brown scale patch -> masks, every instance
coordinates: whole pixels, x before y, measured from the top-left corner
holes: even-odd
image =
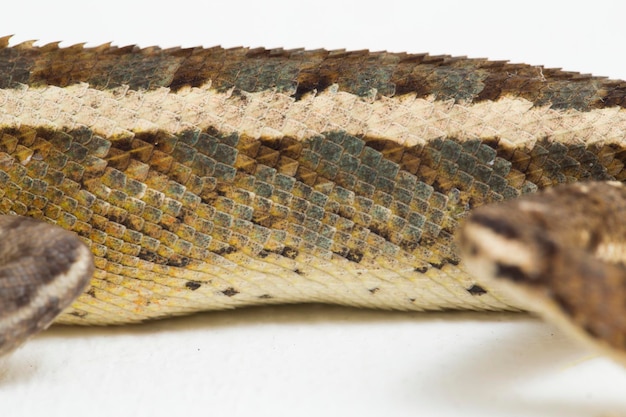
[[[345,255],[346,259],[347,259],[352,262],[357,263],[361,262],[361,261],[363,257],[363,253],[362,253],[358,251],[347,251],[349,252]]]
[[[219,92],[233,88],[248,92],[277,89],[298,99],[308,93],[323,91],[335,83],[342,90],[363,97],[389,97],[406,94],[415,94],[420,98],[433,96],[437,99],[476,102],[511,97],[525,98],[538,106],[549,103],[553,108],[586,110],[626,105],[626,86],[624,82],[554,69],[480,59],[420,54],[357,51],[293,50],[255,48],[179,48],[161,49],[157,47],[141,48],[134,46],[117,47],[107,44],[87,49],[80,45],[60,49],[57,42],[36,48],[31,42],[8,48],[9,37],[0,38],[0,88],[12,88],[21,84],[66,86],[86,81],[94,88],[109,89],[125,85],[135,90],[168,87],[174,91],[187,87],[198,87],[210,81]]]
[[[452,235],[469,208],[504,200],[553,184],[588,179],[622,179],[625,153],[620,145],[559,144],[547,137],[534,147],[507,148],[496,138],[460,141],[453,138],[434,140],[423,146],[401,146],[397,142],[374,137],[360,137],[341,132],[326,132],[304,142],[288,137],[268,140],[218,132],[214,129],[185,131],[175,134],[156,132],[104,139],[86,129],[60,131],[24,126],[18,129],[4,129],[0,137],[0,148],[9,158],[0,159],[1,179],[6,193],[0,201],[0,211],[25,212],[63,224],[93,242],[93,251],[113,264],[146,261],[170,268],[183,268],[216,257],[239,253],[255,257],[282,256],[294,260],[301,254],[336,256],[358,264],[384,255],[394,259],[405,252],[417,258],[416,273],[460,262],[452,244]],[[39,153],[27,164],[15,163],[24,147]],[[67,168],[79,165],[81,170]]]
[[[380,175],[391,169],[393,184],[397,185],[403,170],[415,176],[411,183],[410,176],[404,180],[413,193],[420,180],[433,188],[425,191],[424,200],[430,200],[422,210],[429,211],[427,207],[432,204],[437,209],[429,212],[434,222],[449,225],[455,224],[444,220],[442,209],[447,209],[449,213],[454,214],[454,207],[449,206],[445,196],[455,189],[463,190],[466,194],[460,196],[456,204],[461,205],[468,204],[472,207],[482,205],[489,201],[497,200],[499,194],[506,198],[516,197],[532,184],[533,176],[524,182],[517,179],[523,172],[515,170],[516,165],[499,156],[498,140],[493,138],[483,141],[469,141],[462,143],[451,141],[434,141],[425,147],[410,147],[401,149],[394,141],[365,138],[364,145],[380,153],[380,161],[393,162],[388,169],[380,165],[374,165]],[[546,167],[540,176],[541,180],[536,186],[540,188],[550,185],[568,180],[599,179],[611,179],[603,164],[614,165],[607,152],[599,155],[592,145],[588,150],[581,150],[579,144],[567,146],[546,140],[540,142],[535,149],[516,149],[517,154],[528,153],[531,159],[541,157],[541,161]],[[369,230],[389,241],[397,237],[398,227],[384,222],[374,222],[369,225]],[[402,211],[402,205],[394,206],[393,199],[381,199],[385,207],[393,207],[405,217],[410,216],[413,211]],[[417,241],[422,246],[436,246],[438,240],[434,236],[423,237]],[[416,250],[416,240],[399,241],[402,248],[409,251]],[[441,267],[446,262],[457,264],[459,259],[453,256],[444,261],[430,262],[434,267]],[[489,193],[482,196],[471,192],[481,190],[475,188],[478,179]],[[572,160],[580,156],[583,151],[587,164],[572,164]],[[281,141],[272,140],[270,144],[273,149],[282,150]],[[369,157],[369,161],[361,160],[362,165],[380,164]],[[368,183],[384,185],[373,177],[367,179]],[[322,150],[324,145],[313,143],[310,148]],[[354,150],[354,146],[344,144],[343,151]],[[285,147],[293,150],[292,142],[287,138]],[[449,161],[449,168],[441,170],[444,161]],[[386,190],[400,197],[400,190]],[[427,175],[422,174],[433,172],[432,183]],[[299,156],[292,153],[290,157],[298,161]],[[515,186],[507,185],[510,177]],[[358,168],[345,167],[358,173]],[[349,257],[349,252],[343,251],[344,256]],[[301,153],[307,147],[301,145]],[[360,155],[364,156],[364,151],[360,150]],[[336,161],[341,161],[341,157],[336,157]],[[445,229],[451,233],[454,229]],[[393,159],[386,159],[389,154]],[[620,155],[614,151],[612,155]],[[530,175],[538,175],[535,171]]]

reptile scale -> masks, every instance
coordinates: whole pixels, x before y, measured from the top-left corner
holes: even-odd
[[[203,311],[263,304],[316,302],[398,310],[533,310],[549,316],[619,358],[626,347],[625,225],[619,223],[626,210],[625,170],[626,82],[533,66],[485,60],[383,52],[263,49],[96,47],[21,44],[10,47],[7,37],[0,39],[0,214],[0,236],[5,244],[0,253],[0,352],[7,353],[53,321],[74,324],[120,324]]]

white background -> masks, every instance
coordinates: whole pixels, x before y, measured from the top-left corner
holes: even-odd
[[[408,416],[575,416],[626,415],[626,371],[608,360],[591,355],[553,327],[524,315],[451,313],[415,314],[354,310],[320,306],[297,306],[215,313],[136,326],[94,329],[53,327],[0,364],[0,415],[5,416],[124,416],[211,416],[342,416],[363,415]],[[63,46],[86,41],[91,46],[103,43],[173,46],[245,46],[368,49],[489,57],[626,79],[626,6],[617,1],[530,1],[506,2],[433,0],[429,3],[392,1],[206,1],[180,0],[141,2],[110,0],[91,2],[63,0],[5,1],[0,10],[0,33],[15,34],[13,43],[35,38],[45,42],[63,40]]]

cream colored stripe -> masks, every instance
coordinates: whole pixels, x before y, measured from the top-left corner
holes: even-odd
[[[299,101],[283,94],[271,91],[236,94],[215,92],[209,87],[185,89],[173,94],[166,87],[153,91],[133,91],[123,88],[107,91],[92,89],[86,83],[64,88],[50,87],[0,91],[0,124],[12,126],[27,125],[72,128],[86,126],[103,135],[119,134],[130,131],[149,131],[158,129],[175,132],[194,127],[204,128],[212,126],[226,132],[238,131],[253,137],[276,138],[287,135],[303,140],[324,131],[341,130],[354,134],[393,140],[410,146],[425,143],[435,138],[454,137],[461,139],[497,137],[518,145],[525,143],[531,145],[538,139],[550,136],[562,142],[621,142],[626,128],[626,110],[617,107],[584,112],[574,110],[560,111],[542,107],[535,107],[527,100],[516,98],[505,98],[498,101],[468,104],[430,99],[417,99],[411,95],[368,102],[352,94],[329,89],[317,95],[308,95]]]

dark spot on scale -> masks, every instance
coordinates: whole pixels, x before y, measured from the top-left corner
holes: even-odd
[[[474,296],[480,296],[486,294],[487,292],[484,288],[478,285],[475,284],[465,290],[469,291],[467,292]]]
[[[262,259],[263,259],[269,256],[269,252],[265,250],[261,250],[258,254],[257,256]]]
[[[191,262],[190,258],[182,256],[174,256],[176,257],[169,258],[167,261],[166,265],[176,267],[180,267],[182,268],[188,266]]]
[[[294,272],[299,275],[305,275],[303,271],[302,271],[298,268],[294,269]]]
[[[92,288],[91,288],[85,293],[94,298],[98,298],[96,296],[95,290]]]
[[[109,221],[122,224],[126,220],[125,216],[121,214],[114,211],[112,211],[107,213],[104,217],[108,219]]]
[[[408,240],[404,240],[398,245],[403,249],[408,252],[411,252],[415,250],[420,246],[420,242],[418,241]]]
[[[230,287],[222,291],[222,294],[226,295],[224,296],[232,297],[240,293],[238,291],[232,287]]]
[[[226,246],[215,251],[214,253],[221,256],[230,254],[237,251],[238,250],[234,247],[230,246]]]
[[[371,232],[376,234],[388,241],[391,240],[391,235],[390,231],[382,227],[381,225],[371,224],[369,228]]]
[[[478,212],[471,216],[470,222],[479,224],[508,239],[516,239],[520,236],[518,230],[505,219],[500,218],[488,215]]]
[[[194,291],[200,288],[202,284],[200,282],[192,281],[188,281],[185,285],[185,287],[193,291]]]
[[[87,316],[87,312],[81,312],[73,311],[69,313],[71,315],[80,318],[85,318]]]
[[[498,149],[499,143],[501,140],[501,138],[497,136],[483,138],[479,141],[483,145],[485,145],[497,151]]]
[[[379,290],[380,292],[380,288],[376,287],[368,290],[371,294],[376,294]]]
[[[270,299],[274,298],[270,295],[268,294],[264,294],[258,297],[260,299]]]
[[[346,255],[346,259],[347,259],[352,262],[358,263],[362,260],[363,256],[363,253],[359,251],[354,250],[350,250]]]
[[[306,76],[301,75],[301,79],[293,96],[296,101],[301,100],[304,95],[311,93],[317,92],[321,92],[325,90],[331,85],[336,82],[335,76],[322,74],[317,72],[312,72]]]
[[[160,143],[162,143],[170,139],[171,136],[172,135],[164,131],[148,131],[144,132],[138,132],[133,135],[133,140],[139,140],[156,146]],[[132,141],[129,139],[122,141],[119,146],[116,140],[116,148],[120,147],[123,151],[130,151],[132,148]]]
[[[281,255],[287,258],[291,259],[295,259],[298,255],[298,250],[292,247],[287,246],[286,245],[282,251],[281,250]]]
[[[141,248],[139,253],[137,256],[141,259],[148,262],[151,262],[159,264],[166,264],[168,260],[165,258],[157,254],[156,252],[148,250],[144,248]]]
[[[509,279],[515,282],[521,282],[528,281],[528,277],[526,275],[519,266],[502,264],[500,263],[496,263],[496,276],[503,278]]]
[[[414,298],[409,298],[409,300],[412,304],[413,303],[417,300]]]
[[[415,267],[414,269],[414,272],[422,273],[422,274],[427,272],[429,268],[427,267],[429,266],[423,266],[419,267]]]

